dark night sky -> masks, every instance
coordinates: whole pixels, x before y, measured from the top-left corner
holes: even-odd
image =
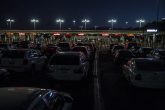
[[[89,18],[91,22],[86,26],[91,27],[95,26],[93,25],[102,26],[109,26],[111,25],[107,23],[107,20],[112,18],[116,18],[118,22],[115,25],[115,27],[125,27],[125,21],[129,21],[128,26],[132,26],[134,27],[139,25],[135,22],[136,20],[137,19],[142,18],[149,22],[156,20],[156,14],[157,0],[57,0],[5,0],[1,0],[0,3],[0,27],[2,28],[6,28],[6,24],[5,19],[10,18],[15,19],[15,24],[14,22],[13,28],[18,29],[29,29],[33,27],[32,23],[30,23],[30,19],[34,17],[35,18],[39,18],[40,22],[37,26],[41,29],[57,29],[59,28],[57,23],[55,23],[55,19],[60,18],[64,18],[65,22],[62,26],[66,28],[74,26],[73,25],[72,21],[74,18],[77,22],[76,26],[79,27],[77,26],[83,25],[80,21],[84,18]],[[164,18],[165,16],[165,0],[160,0],[160,14],[159,18]]]

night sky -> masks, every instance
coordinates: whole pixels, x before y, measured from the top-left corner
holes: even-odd
[[[66,21],[62,25],[62,27],[66,29],[70,27],[71,28],[73,27],[73,23],[72,20],[75,19],[76,21],[76,27],[83,25],[81,22],[82,19],[86,18],[90,19],[91,23],[87,24],[87,27],[94,27],[95,25],[100,26],[111,26],[107,21],[108,19],[115,18],[117,19],[117,24],[116,22],[115,27],[127,27],[131,26],[135,27],[139,25],[135,22],[136,20],[137,19],[142,18],[149,22],[156,20],[157,0],[57,0],[5,0],[1,0],[0,3],[0,28],[3,29],[7,27],[6,22],[6,18],[11,18],[15,20],[15,22],[12,26],[13,29],[33,29],[33,25],[34,24],[30,23],[30,19],[34,18],[38,18],[40,21],[37,26],[38,29],[59,29],[59,25],[54,21],[58,18],[62,18]],[[159,19],[164,18],[165,16],[165,0],[160,0],[160,4]],[[126,26],[125,21],[129,22]]]

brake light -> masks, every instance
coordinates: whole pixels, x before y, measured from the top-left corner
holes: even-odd
[[[26,65],[28,62],[28,60],[26,59],[23,60],[23,65]]]

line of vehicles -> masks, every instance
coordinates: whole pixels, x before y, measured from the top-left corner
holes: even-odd
[[[139,87],[152,88],[165,88],[165,49],[159,48],[155,48],[139,46],[138,47],[137,43],[128,43],[128,45],[127,46],[116,44],[110,44],[109,53],[110,51],[111,56],[113,61],[116,66],[122,70],[122,74],[124,77],[129,83],[131,85]]]
[[[87,82],[89,75],[89,68],[95,56],[96,46],[92,43],[80,43],[72,44],[69,42],[60,42],[57,44],[50,44],[45,47],[38,44],[32,47],[26,42],[22,43],[16,44],[0,44],[0,81],[8,80],[9,75],[21,74],[25,74],[26,76],[33,77],[36,75],[44,75],[48,77],[48,79],[56,81],[70,81]],[[57,91],[50,89],[46,89],[34,87],[0,87],[0,109],[5,110],[17,109],[37,110],[56,110],[54,109],[63,110],[71,110],[74,99],[67,93]]]

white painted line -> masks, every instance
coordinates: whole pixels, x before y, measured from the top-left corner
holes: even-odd
[[[94,73],[93,71],[94,79],[94,110],[104,110],[104,105],[102,96],[100,90],[101,90],[99,80],[99,73],[98,69],[99,71],[98,62],[98,54],[97,52],[95,56],[94,67]]]

